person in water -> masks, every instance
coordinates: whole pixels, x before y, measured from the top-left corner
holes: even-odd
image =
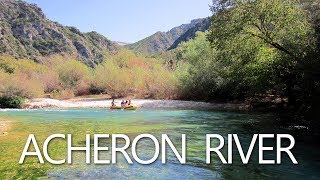
[[[127,106],[128,107],[133,107],[132,103],[131,105],[131,100],[129,100]]]
[[[123,100],[122,99],[121,106],[123,108],[125,108],[126,104],[127,103]]]
[[[114,107],[115,105],[115,101],[116,100],[112,99],[111,106]]]

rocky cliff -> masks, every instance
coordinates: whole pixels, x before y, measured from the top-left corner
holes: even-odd
[[[191,39],[194,39],[196,35],[196,32],[199,31],[204,32],[209,29],[211,23],[209,18],[204,18],[206,19],[203,19],[198,23],[194,26],[190,28],[183,34],[178,38],[175,41],[167,50],[175,49],[180,43],[185,42]]]
[[[54,54],[66,54],[75,56],[90,66],[97,64],[109,53],[114,53],[118,50],[119,46],[96,32],[82,33],[74,27],[70,27],[64,26],[56,22],[53,22],[47,19],[41,9],[36,5],[27,3],[22,1],[8,0],[0,0],[0,53],[6,53],[18,58],[25,58],[38,60],[37,58]]]

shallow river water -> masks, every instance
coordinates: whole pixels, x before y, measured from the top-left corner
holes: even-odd
[[[117,178],[130,179],[134,178],[157,179],[195,179],[199,178],[208,179],[320,179],[320,151],[317,140],[293,128],[281,127],[277,122],[275,116],[268,114],[253,114],[230,112],[204,111],[194,110],[168,110],[140,109],[136,111],[112,111],[104,109],[72,109],[70,110],[0,110],[0,121],[7,118],[13,122],[7,136],[0,136],[0,149],[2,164],[0,168],[0,172],[8,175],[10,171],[17,172],[24,171],[28,174],[33,172],[28,168],[43,168],[33,159],[26,159],[26,168],[20,168],[17,164],[27,138],[29,134],[35,134],[40,145],[50,135],[55,133],[70,134],[74,137],[74,144],[79,146],[84,145],[85,134],[112,134],[119,133],[128,135],[132,139],[140,134],[147,133],[154,135],[161,141],[161,134],[167,134],[177,147],[177,149],[181,149],[181,134],[187,134],[187,164],[180,164],[172,152],[168,150],[166,165],[161,163],[161,152],[158,160],[150,165],[141,165],[135,162],[130,166],[120,153],[118,157],[118,164],[104,165],[85,164],[84,153],[78,153],[74,155],[74,161],[72,165],[47,166],[44,174],[39,172],[39,177],[48,177],[54,179],[110,179]],[[258,143],[256,143],[253,153],[248,164],[242,164],[235,145],[233,145],[233,165],[223,165],[218,156],[212,155],[212,164],[206,164],[205,142],[206,134],[219,134],[225,137],[227,143],[227,134],[237,134],[245,153],[247,152],[253,134],[277,134],[280,133],[289,133],[296,139],[296,145],[292,151],[299,164],[295,166],[286,154],[282,155],[282,165],[258,165]],[[140,159],[150,159],[154,152],[154,144],[147,139],[139,143],[137,150]],[[60,141],[61,146],[51,147],[53,156],[60,157],[66,152],[65,141]],[[266,151],[265,159],[276,159],[276,151]],[[101,153],[101,159],[111,159],[111,152]],[[275,146],[275,140],[265,141],[266,145]],[[227,144],[222,152],[227,158]],[[104,141],[101,145],[110,146],[110,141]],[[129,155],[133,160],[129,148],[128,150]],[[10,151],[15,146],[15,152]]]

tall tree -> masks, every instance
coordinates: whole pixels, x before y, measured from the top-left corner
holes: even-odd
[[[283,82],[285,95],[290,99],[290,102],[295,102],[296,98],[293,92],[296,84],[296,80],[302,77],[302,72],[297,65],[304,61],[310,51],[314,51],[315,45],[314,30],[310,23],[308,14],[301,7],[298,0],[226,0],[220,1],[214,0],[211,9],[216,13],[212,18],[212,24],[208,38],[213,46],[217,48],[221,55],[221,61],[225,61],[232,65],[236,62],[237,66],[233,66],[233,70],[239,73],[243,73],[240,70],[248,64],[260,64],[258,60],[268,59],[272,62],[270,70],[274,73],[277,73],[277,77]],[[262,54],[267,57],[261,57],[261,50],[267,53]],[[273,84],[279,86],[279,82]],[[269,48],[274,50],[266,50]]]

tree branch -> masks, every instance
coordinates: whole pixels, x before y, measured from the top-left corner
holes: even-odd
[[[279,50],[289,55],[294,57],[294,55],[288,50],[279,44],[275,42],[268,40],[268,39],[256,34],[252,33],[251,34],[252,36],[257,37],[261,39],[270,45]]]

